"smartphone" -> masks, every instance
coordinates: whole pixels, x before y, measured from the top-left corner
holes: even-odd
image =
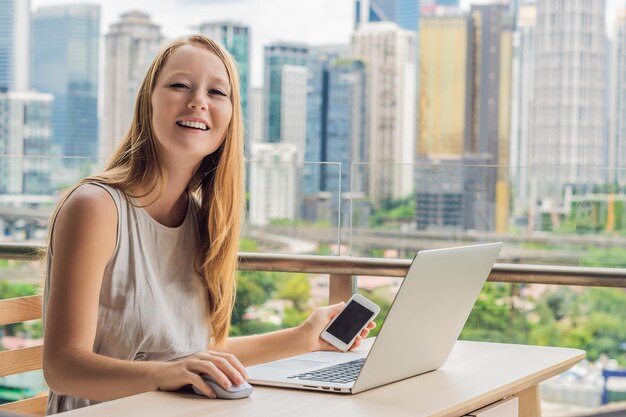
[[[334,317],[320,335],[321,338],[341,351],[347,351],[366,325],[376,317],[380,310],[379,306],[361,295],[355,294],[349,299],[344,308],[338,315]]]

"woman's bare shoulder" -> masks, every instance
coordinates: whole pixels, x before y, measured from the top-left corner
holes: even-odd
[[[117,207],[110,193],[100,186],[93,184],[83,184],[75,189],[69,196],[59,212],[60,215],[64,210],[74,212],[74,214],[86,214],[100,216],[110,219],[112,217],[115,219],[117,215]]]
[[[105,247],[114,247],[116,238],[117,227],[117,207],[111,195],[103,188],[93,184],[84,184],[75,189],[68,197],[59,211],[55,220],[52,245],[55,249],[60,245],[64,246],[69,244],[94,240],[99,240],[101,245]]]

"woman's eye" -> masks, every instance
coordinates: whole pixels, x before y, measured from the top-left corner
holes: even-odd
[[[212,95],[217,95],[226,96],[226,95],[223,91],[216,89],[212,89],[207,92]]]

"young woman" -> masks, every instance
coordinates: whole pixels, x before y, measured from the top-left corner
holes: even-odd
[[[84,179],[60,202],[51,222],[44,304],[45,331],[44,374],[51,391],[47,411],[51,414],[151,390],[175,390],[190,383],[211,398],[216,396],[198,375],[207,373],[225,388],[248,379],[244,366],[314,350],[333,349],[318,336],[330,319],[342,309],[340,304],[318,309],[299,327],[262,335],[227,338],[234,299],[238,242],[243,200],[243,134],[238,75],[233,60],[225,50],[206,37],[197,35],[172,43],[155,58],[144,79],[137,98],[132,125],[103,173]],[[360,335],[366,337],[373,323]]]

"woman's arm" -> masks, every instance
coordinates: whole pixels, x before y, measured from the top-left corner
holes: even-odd
[[[229,338],[221,349],[234,355],[246,366],[262,363],[317,350],[336,350],[335,348],[320,338],[320,334],[333,317],[341,311],[346,303],[342,303],[331,305],[332,306],[317,308],[299,327],[258,335]],[[375,322],[370,322],[356,339],[350,350],[356,349],[362,341],[375,326]],[[215,348],[212,344],[211,348]]]
[[[117,209],[110,195],[103,189],[94,185],[87,185],[79,188],[70,196],[57,216],[51,245],[54,253],[49,290],[44,345],[44,372],[47,383],[54,392],[95,400],[108,400],[156,389],[176,389],[187,384],[193,384],[208,396],[213,397],[213,392],[202,380],[198,373],[212,374],[221,385],[228,386],[231,380],[236,383],[242,382],[243,366],[231,356],[215,352],[200,353],[176,362],[135,362],[116,359],[97,354],[92,351],[96,333],[100,288],[105,267],[115,248],[117,228]]]

